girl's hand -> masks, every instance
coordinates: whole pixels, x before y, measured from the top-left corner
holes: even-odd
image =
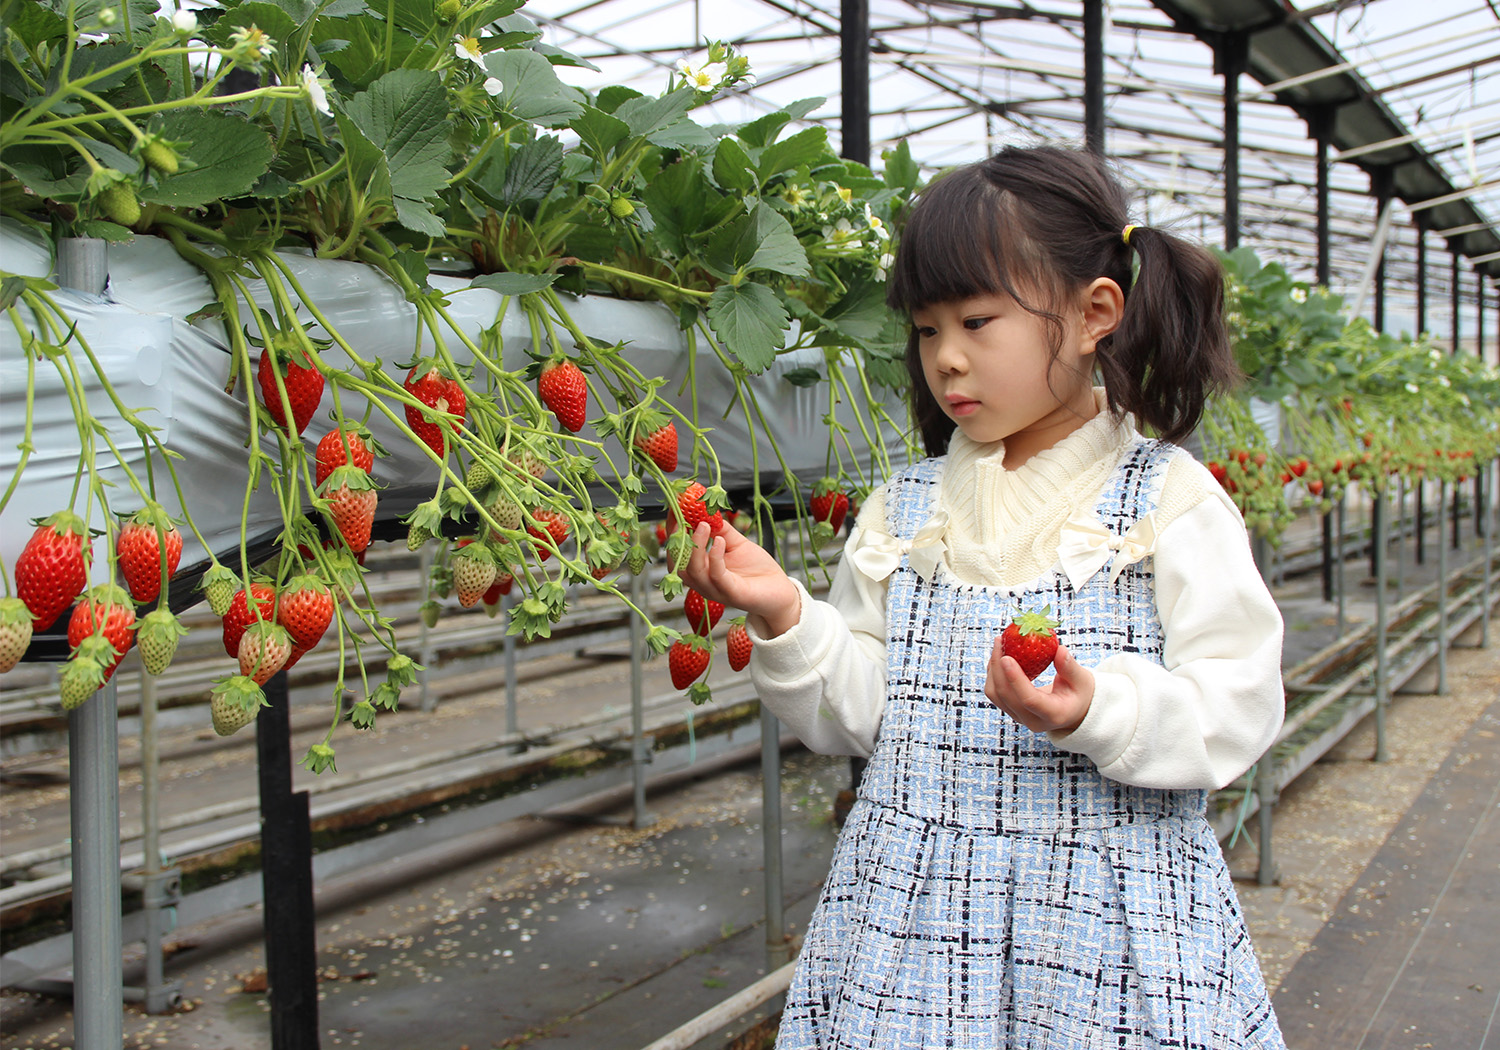
[[[1065,646],[1059,645],[1053,661],[1056,673],[1052,682],[1039,689],[1028,679],[1015,659],[1002,654],[1001,641],[997,638],[988,664],[985,693],[992,702],[1021,724],[1036,732],[1072,731],[1081,724],[1091,705],[1095,686],[1094,675],[1079,664]]]
[[[797,623],[800,616],[800,599],[795,586],[782,568],[767,551],[726,523],[715,536],[707,523],[699,523],[692,536],[694,550],[681,574],[685,582],[709,599],[743,610],[758,622],[754,625],[766,638],[780,635]]]

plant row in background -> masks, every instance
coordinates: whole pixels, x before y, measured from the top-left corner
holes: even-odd
[[[214,725],[231,733],[264,706],[263,681],[321,643],[341,652],[329,735],[303,759],[315,771],[331,767],[337,725],[372,726],[418,671],[365,585],[361,562],[380,503],[381,449],[370,423],[419,449],[431,465],[432,493],[406,518],[409,548],[437,547],[436,580],[468,607],[517,588],[507,630],[528,637],[548,633],[581,583],[634,607],[621,579],[664,555],[663,596],[682,595],[683,522],[768,519],[773,498],[796,509],[810,552],[826,546],[857,499],[915,448],[887,448],[885,434],[912,432],[882,409],[904,385],[903,331],[883,307],[892,238],[920,175],[904,147],[887,153],[881,174],[835,156],[808,100],[731,127],[698,122],[702,105],[753,81],[744,59],[720,44],[678,64],[656,96],[612,86],[590,93],[565,82],[585,61],[546,45],[516,0],[251,0],[159,14],[155,2],[0,0],[5,36],[0,210],[51,237],[164,237],[209,279],[214,298],[199,315],[217,322],[247,414],[249,482],[274,491],[284,524],[272,556],[252,559],[243,527],[238,551],[219,551],[200,581],[238,667],[213,685]],[[1231,258],[1237,344],[1255,396],[1284,407],[1288,440],[1275,442],[1255,423],[1245,394],[1218,402],[1201,438],[1253,527],[1275,536],[1289,516],[1285,479],[1329,501],[1351,480],[1382,480],[1392,470],[1455,478],[1495,453],[1497,384],[1493,371],[1346,323],[1339,304],[1240,252]],[[134,640],[150,674],[169,664],[182,630],[162,585],[178,567],[182,530],[199,531],[158,430],[120,400],[47,281],[6,275],[0,297],[25,353],[28,376],[54,369],[71,398],[81,445],[72,505],[46,513],[0,598],[0,666],[14,666],[31,637],[73,606],[60,697],[71,708],[93,696]],[[425,352],[397,362],[366,357],[300,284],[286,251],[367,263],[399,289],[418,319]],[[681,391],[634,365],[629,345],[581,329],[574,308],[583,293],[659,301],[676,314],[688,349],[689,373]],[[826,391],[827,455],[817,478],[790,470],[752,382],[786,353],[812,350],[823,366],[782,370],[780,382]],[[731,407],[749,426],[754,482],[741,507],[731,507],[697,394],[709,366],[734,386]],[[694,702],[704,702],[718,609],[686,594],[689,632],[651,624],[647,640]],[[459,272],[502,297],[492,326],[466,332],[432,277]],[[99,414],[118,415],[147,450],[145,477],[132,473]],[[500,324],[518,316],[529,333],[527,367],[505,367]],[[84,522],[104,520],[110,583],[84,590],[95,541]],[[730,663],[743,667],[748,640],[738,623],[728,633]],[[82,394],[85,374],[102,383],[109,406],[91,405]],[[167,517],[157,486],[174,486],[182,520]],[[115,464],[127,487],[111,491],[101,476]],[[26,452],[0,506],[20,491]],[[338,713],[349,689],[360,697],[349,717]]]

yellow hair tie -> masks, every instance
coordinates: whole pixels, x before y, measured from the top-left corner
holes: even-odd
[[[1135,224],[1130,224],[1125,226],[1122,232],[1122,239],[1124,244],[1129,248],[1131,232],[1139,227]]]

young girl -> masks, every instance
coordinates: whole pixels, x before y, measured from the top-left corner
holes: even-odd
[[[733,530],[699,527],[685,579],[707,596],[748,611],[755,645],[751,669],[764,701],[815,750],[869,756],[788,995],[777,1047],[800,1048],[1280,1048],[1284,1046],[1220,848],[1205,817],[1206,794],[1245,771],[1273,741],[1282,716],[1280,616],[1253,563],[1241,518],[1205,469],[1175,444],[1199,422],[1206,395],[1235,376],[1221,316],[1222,278],[1212,256],[1161,231],[1127,223],[1126,198],[1103,162],[1086,153],[1039,147],[1008,150],[935,181],[914,206],[891,274],[889,302],[913,322],[907,351],[916,417],[930,456],[877,490],[862,508],[826,602],[816,601],[763,550]],[[1034,685],[999,647],[1000,634],[1019,612],[1050,610],[1063,645]]]

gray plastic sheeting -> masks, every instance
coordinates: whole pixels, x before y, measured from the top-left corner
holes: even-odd
[[[245,496],[248,427],[244,384],[226,394],[231,364],[218,319],[185,320],[214,299],[206,279],[161,238],[146,236],[108,247],[109,284],[102,298],[62,289],[52,294],[92,349],[122,402],[160,430],[163,442],[184,457],[175,464],[195,523],[219,556],[238,547]],[[429,331],[419,341],[416,311],[381,273],[363,264],[285,253],[281,255],[327,318],[366,359],[380,358],[389,369],[433,348]],[[32,531],[29,520],[70,505],[81,444],[67,394],[56,370],[44,361],[36,369],[31,455],[19,488],[0,517],[0,550],[10,568]],[[690,392],[677,393],[688,369],[688,346],[673,312],[660,304],[590,296],[572,300],[570,311],[583,331],[596,338],[629,343],[624,353],[645,375],[666,377],[661,393],[691,416]],[[822,366],[823,352],[817,348],[781,356],[769,371],[749,381],[788,467],[808,486],[826,470],[828,386],[796,387],[781,378],[793,368]],[[748,488],[753,480],[752,432],[738,407],[725,416],[733,400],[733,383],[710,350],[700,349],[696,377],[700,421],[714,428],[711,437],[726,489]],[[431,495],[436,482],[431,461],[376,411],[370,428],[391,455],[376,462],[382,519],[401,514]],[[25,415],[26,363],[15,327],[0,325],[0,477],[8,481],[17,469]],[[503,299],[494,291],[470,288],[467,280],[433,276],[431,284],[450,295],[450,316],[474,339],[494,323]],[[83,395],[139,479],[146,480],[144,454],[136,434],[116,414],[101,383],[79,354]],[[50,271],[49,249],[12,225],[0,226],[0,269],[40,277]],[[263,483],[249,498],[245,533],[252,538],[272,536],[281,521],[270,485]],[[521,311],[512,307],[502,324],[503,366],[512,371],[528,364],[529,329]],[[140,504],[107,446],[98,456],[115,513],[130,513]],[[855,461],[867,472],[873,457],[852,411],[841,403],[839,411]],[[774,453],[758,420],[762,477],[772,485],[779,475]],[[155,471],[158,499],[176,516],[181,506],[160,463]],[[330,427],[331,393],[327,393],[305,437],[314,441]],[[103,515],[82,493],[73,508],[100,528]],[[183,565],[204,560],[202,545],[185,533]],[[358,420],[366,406],[362,398],[342,393],[344,415]],[[904,459],[901,436],[887,429],[886,445],[898,462]],[[471,359],[461,341],[444,336],[460,365]],[[107,577],[107,559],[96,550],[94,580]],[[250,291],[261,305],[270,305],[262,284],[253,280]],[[324,353],[335,368],[346,362],[335,345]],[[606,442],[613,462],[626,466],[620,446]],[[895,395],[888,395],[891,416],[906,418]]]

